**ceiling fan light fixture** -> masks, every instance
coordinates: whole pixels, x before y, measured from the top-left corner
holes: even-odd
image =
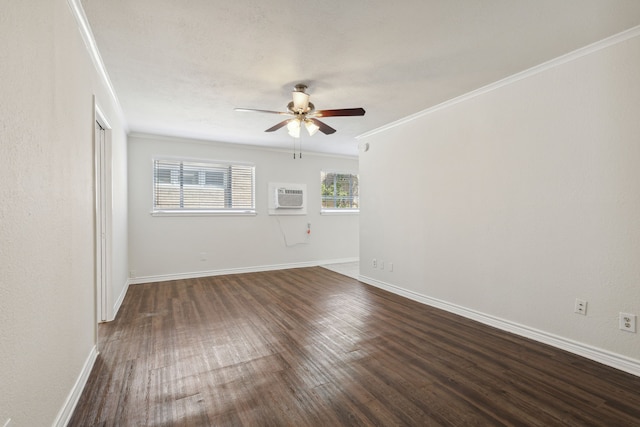
[[[298,119],[292,119],[287,123],[287,127],[289,135],[295,138],[299,138],[300,136],[300,120]]]
[[[293,102],[293,108],[295,112],[303,113],[308,111],[309,107],[309,95],[303,92],[299,91],[292,92]]]
[[[312,136],[319,130],[319,126],[315,124],[315,123],[308,119],[306,119],[305,122],[305,126],[310,136]]]

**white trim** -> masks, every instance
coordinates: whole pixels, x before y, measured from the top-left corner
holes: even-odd
[[[112,128],[111,124],[110,123],[107,118],[106,114],[104,114],[103,110],[100,106],[98,102],[97,97],[95,94],[94,97],[95,119],[100,122],[103,127],[103,128],[111,130]]]
[[[350,209],[344,208],[346,209],[324,209],[320,211],[321,216],[322,215],[357,215],[360,213],[360,209]]]
[[[52,426],[57,427],[65,427],[69,422],[85,386],[98,355],[97,347],[93,346],[78,377],[67,398],[64,404],[60,410]]]
[[[206,209],[198,210],[192,210],[186,209],[182,210],[178,209],[172,210],[154,210],[150,211],[150,215],[156,217],[178,217],[201,216],[257,216],[257,210],[240,210],[236,211],[232,210],[204,210]]]
[[[109,306],[111,283],[111,270],[112,254],[111,250],[112,234],[112,192],[111,131],[108,120],[100,106],[97,98],[94,94],[94,146],[95,190],[96,249],[96,309],[97,323],[109,320],[112,316]],[[98,131],[96,123],[103,129],[102,138],[96,138]]]
[[[78,25],[83,40],[99,77],[106,87],[108,92],[111,97],[123,126],[126,134],[128,132],[128,128],[122,108],[103,62],[93,35],[86,15],[79,0],[66,0]]]
[[[177,155],[158,155],[151,157],[152,165],[157,161],[181,162],[198,163],[203,163],[212,165],[217,166],[239,166],[256,167],[255,162],[246,161],[238,160],[224,160],[216,158],[204,157],[185,157]]]
[[[365,276],[360,275],[357,280],[424,304],[456,314],[502,330],[540,342],[569,352],[640,377],[640,360],[634,359],[562,337],[543,331],[463,307],[458,305],[430,297],[381,281]]]
[[[183,142],[190,143],[205,144],[210,147],[212,143],[234,149],[243,149],[255,151],[265,151],[277,153],[284,153],[291,154],[291,149],[283,148],[270,147],[262,145],[246,144],[235,143],[194,137],[187,137],[164,135],[150,133],[134,132],[128,133],[128,142],[130,143],[132,138],[160,141]],[[353,155],[335,154],[310,151],[305,151],[304,155],[319,157],[337,158],[351,160],[357,160],[359,155]]]
[[[130,284],[130,280],[127,280],[120,295],[114,305],[112,310],[111,317],[107,320],[110,321],[115,320],[115,319],[120,308],[123,302],[127,292]]]
[[[598,51],[628,40],[635,37],[640,36],[640,25],[639,25],[609,37],[563,55],[500,80],[489,84],[462,95],[443,102],[434,106],[408,116],[380,127],[356,136],[357,140],[364,139],[368,137],[407,123],[429,114],[452,106],[524,79]]]
[[[280,264],[235,268],[216,270],[159,275],[139,277],[129,279],[129,284],[137,284],[196,278],[224,275],[260,272],[289,269],[311,267],[321,266],[327,264],[332,264],[352,262],[356,262],[360,259],[356,257],[354,258],[347,258],[326,260],[310,261],[295,263]]]

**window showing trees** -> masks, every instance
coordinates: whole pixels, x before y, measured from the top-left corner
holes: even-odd
[[[347,173],[331,172],[321,171],[321,192],[322,198],[321,202],[322,212],[337,212],[348,211],[357,212],[359,208],[358,181],[358,175]]]
[[[153,208],[154,212],[190,212],[213,213],[255,213],[255,166],[250,164],[235,164],[217,161],[194,161],[163,159],[154,159]]]

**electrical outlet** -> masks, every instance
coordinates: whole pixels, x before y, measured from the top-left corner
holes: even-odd
[[[575,313],[583,315],[586,315],[587,311],[587,301],[582,299],[576,298],[575,302],[574,311]]]
[[[137,271],[135,270],[130,270],[129,276],[131,277],[129,278],[136,278],[137,276]]]
[[[372,260],[372,264],[373,268],[377,268],[377,260],[375,258]]]
[[[627,313],[619,312],[619,329],[625,331],[635,333],[636,331],[636,315]]]

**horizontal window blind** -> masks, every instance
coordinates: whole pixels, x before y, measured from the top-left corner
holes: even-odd
[[[155,159],[154,164],[154,211],[189,212],[193,211],[202,212],[224,212],[255,213],[255,169],[253,165],[231,163],[219,161],[194,161],[163,159]]]
[[[321,171],[321,190],[322,198],[321,205],[323,211],[338,210],[350,210],[354,211],[359,209],[359,188],[358,175],[346,173],[327,172]]]

